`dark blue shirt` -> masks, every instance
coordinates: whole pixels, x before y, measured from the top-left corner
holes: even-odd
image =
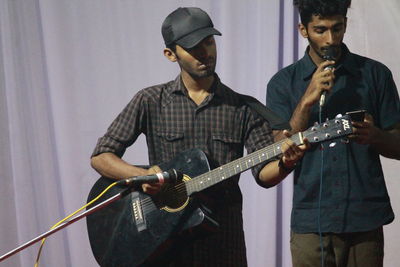
[[[343,140],[334,140],[322,143],[323,149],[317,145],[307,152],[294,173],[294,191],[291,224],[292,230],[297,233],[318,232],[318,219],[320,215],[320,224],[322,232],[333,232],[338,233],[367,231],[389,223],[395,218],[393,213],[386,187],[379,155],[368,145],[362,145],[351,142],[347,143]],[[335,83],[331,91],[327,96],[322,112],[322,120],[334,118],[338,114],[344,114],[349,111],[364,109],[373,116],[375,125],[382,129],[388,129],[400,120],[400,106],[398,93],[390,71],[387,67],[376,61],[351,53],[344,44],[341,60],[337,64],[335,74]],[[285,119],[290,120],[292,114],[306,90],[317,67],[310,58],[307,50],[304,57],[300,60],[278,72],[267,85],[267,106]],[[315,122],[319,121],[319,109],[317,104],[312,108],[309,127]],[[322,190],[321,199],[319,198],[320,184],[322,184]]]

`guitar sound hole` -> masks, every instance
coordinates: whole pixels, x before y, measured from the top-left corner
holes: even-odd
[[[158,207],[161,208],[178,209],[184,206],[188,199],[188,197],[185,186],[183,181],[181,181],[176,184],[173,185],[169,184],[164,184],[161,189],[159,193],[156,196],[156,202]]]

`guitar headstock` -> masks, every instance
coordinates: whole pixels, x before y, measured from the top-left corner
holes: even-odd
[[[342,116],[338,116],[335,118],[319,124],[316,124],[303,132],[303,137],[306,137],[311,144],[325,141],[349,135],[353,132],[351,120],[349,115]]]

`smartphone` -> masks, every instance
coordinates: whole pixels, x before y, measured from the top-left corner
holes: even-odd
[[[365,117],[366,110],[356,110],[358,111],[354,111],[346,112],[346,115],[349,115],[352,121],[360,122],[364,121],[364,117]]]

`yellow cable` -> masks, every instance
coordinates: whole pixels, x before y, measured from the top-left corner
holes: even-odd
[[[104,190],[95,198],[85,205],[79,209],[69,215],[51,227],[50,230],[51,230],[58,226],[65,221],[84,209],[91,204],[96,201],[105,193],[111,188],[117,184],[117,182],[115,182],[110,185]],[[43,246],[46,240],[46,238],[43,238],[41,242],[41,243],[37,256],[34,267],[38,267],[39,265],[39,260]]]

